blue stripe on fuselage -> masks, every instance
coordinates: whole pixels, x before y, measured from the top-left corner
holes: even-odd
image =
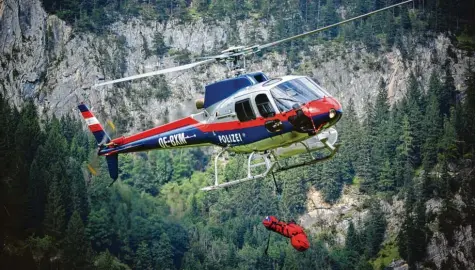
[[[193,126],[188,126],[184,127],[147,138],[113,148],[108,148],[100,150],[100,155],[104,155],[113,152],[123,153],[148,150],[153,149],[166,149],[171,148],[207,144],[212,144],[220,146],[240,146],[254,143],[272,137],[281,135],[294,130],[292,124],[287,121],[283,121],[283,131],[273,133],[269,132],[264,125],[227,131],[203,132]],[[328,113],[317,115],[312,117],[316,128],[325,123],[330,121]],[[341,114],[341,109],[337,111]]]

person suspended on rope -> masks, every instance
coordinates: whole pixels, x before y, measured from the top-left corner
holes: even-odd
[[[309,242],[305,233],[302,227],[296,224],[294,219],[287,223],[283,221],[279,221],[275,216],[267,216],[262,222],[266,229],[273,231],[291,239],[291,244],[295,249],[299,251],[303,251],[307,250],[310,246]]]

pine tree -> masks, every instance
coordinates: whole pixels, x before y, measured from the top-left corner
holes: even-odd
[[[105,252],[101,252],[96,258],[95,263],[95,268],[99,270],[126,270],[130,269],[128,266],[122,263],[107,250]]]
[[[156,269],[174,269],[173,260],[173,255],[171,242],[167,234],[163,233],[160,235],[160,239],[158,243],[153,245],[153,252],[155,261],[155,265]]]
[[[463,110],[464,114],[463,127],[461,131],[459,131],[460,137],[462,137],[465,142],[465,148],[467,153],[473,153],[473,160],[474,158],[475,128],[474,124],[475,122],[475,76],[474,67],[471,66],[471,62],[469,62],[465,72],[465,98],[463,104]]]
[[[440,180],[441,184],[440,191],[443,201],[442,202],[442,206],[437,218],[438,221],[439,231],[444,234],[449,246],[454,246],[455,242],[454,233],[457,227],[462,223],[462,219],[460,215],[457,207],[453,201],[454,196],[452,190],[452,186],[451,182],[453,181],[452,177],[448,174],[448,165],[447,160],[443,158],[440,162],[442,163],[441,168],[441,176]]]
[[[92,254],[90,243],[86,236],[85,229],[79,212],[74,211],[68,224],[65,237],[64,250],[64,260],[69,269],[85,269],[91,267],[91,263],[90,259]]]
[[[355,229],[354,223],[351,221],[350,221],[346,236],[345,249],[349,250],[350,251],[355,251],[359,252],[361,249],[361,245],[357,231]]]
[[[342,131],[339,138],[341,146],[339,151],[343,155],[339,156],[347,169],[345,172],[346,176],[344,177],[347,178],[352,179],[355,175],[359,160],[359,147],[358,143],[361,138],[361,126],[356,113],[353,100],[351,98],[348,103],[346,117],[343,117],[338,124],[338,129]]]
[[[154,173],[154,177],[157,178],[158,185],[161,186],[167,183],[172,180],[173,170],[173,165],[172,160],[170,156],[171,153],[168,151],[156,151],[150,154],[151,158],[152,161],[156,163],[152,165],[152,169]]]
[[[141,269],[148,270],[153,269],[152,259],[148,244],[144,241],[142,241],[139,245],[139,246],[136,252],[134,263],[135,269]]]
[[[47,189],[45,181],[45,175],[49,175],[44,170],[41,164],[47,162],[46,159],[41,162],[41,153],[44,151],[41,145],[38,150],[38,154],[33,161],[30,168],[28,188],[27,192],[28,200],[28,221],[27,228],[32,228],[37,229],[41,228],[41,224],[43,220],[45,212],[45,206],[47,198]]]
[[[338,22],[338,17],[335,6],[334,5],[334,0],[328,0],[326,5],[321,8],[321,16],[322,20],[321,21],[321,25],[329,25]],[[339,28],[333,28],[325,34],[329,39],[334,38],[339,35]]]
[[[440,139],[441,125],[442,121],[439,112],[437,98],[435,95],[431,95],[429,103],[427,107],[427,111],[425,115],[425,123],[426,137],[425,142],[423,146],[423,164],[425,172],[429,172],[434,165],[436,164],[438,151],[438,146],[437,148],[439,137]]]
[[[395,183],[391,164],[389,160],[390,159],[386,159],[380,172],[379,180],[378,185],[378,189],[384,191],[390,191],[395,187]]]
[[[397,241],[398,249],[399,253],[406,262],[408,262],[411,267],[413,267],[415,262],[415,258],[413,250],[414,244],[414,224],[412,211],[414,202],[414,194],[412,188],[408,188],[406,193],[404,205],[405,212],[404,215],[404,219],[397,237]]]
[[[161,57],[166,53],[167,53],[169,48],[165,45],[164,39],[161,33],[160,32],[156,32],[154,35],[153,40],[154,46],[154,50],[157,56]]]
[[[409,16],[408,11],[405,10],[401,12],[401,25],[403,29],[407,30],[411,30],[412,26],[411,21]]]
[[[438,114],[443,117],[443,113],[442,111],[443,105],[446,101],[442,98],[444,98],[443,91],[443,86],[439,78],[440,77],[437,71],[437,69],[434,69],[431,74],[430,76],[429,83],[428,96],[428,100],[430,103],[429,105],[431,106],[431,102],[431,98],[434,97],[437,99],[438,109]],[[427,105],[427,110],[426,111],[428,112],[429,107]]]
[[[425,107],[424,101],[417,81],[415,75],[411,74],[408,83],[406,97],[405,97],[407,106],[406,104],[405,112],[408,117],[409,126],[413,135],[413,140],[412,144],[413,146],[412,163],[414,167],[420,165],[421,160],[420,154],[422,143],[424,137],[424,133],[421,121]]]
[[[5,137],[0,138],[0,144],[4,144],[7,155],[4,166],[5,171],[0,176],[3,176],[0,181],[5,181],[5,197],[6,201],[3,205],[8,213],[4,220],[7,221],[5,225],[8,229],[10,234],[20,238],[21,239],[24,232],[21,230],[26,226],[27,218],[29,213],[28,190],[30,167],[35,155],[37,148],[41,141],[41,131],[38,122],[36,108],[32,102],[27,102],[18,116],[18,123],[8,123],[14,119],[7,119],[13,115],[0,116],[6,118],[4,129],[13,133],[13,137],[9,138],[11,134],[5,134]],[[5,104],[7,114],[9,109],[7,104]],[[9,140],[14,138],[14,142]]]
[[[74,119],[68,114],[69,115],[63,116],[61,117],[60,121],[61,129],[61,133],[66,139],[69,144],[72,140],[75,136],[77,132],[81,130],[81,122],[77,121]]]
[[[444,79],[444,81],[441,93],[440,100],[441,101],[440,106],[440,111],[443,116],[449,116],[451,107],[455,106],[456,102],[456,93],[457,95],[456,89],[454,83],[454,79],[452,75],[451,68],[451,64],[450,60],[447,59],[444,65],[445,74]]]
[[[327,161],[323,166],[322,173],[320,179],[319,187],[320,187],[323,193],[325,201],[331,203],[335,203],[340,197],[343,186],[344,183],[339,170],[340,165],[339,164],[339,160],[336,159],[337,155],[333,160]],[[295,200],[291,197],[289,197],[289,200]],[[302,193],[303,195],[306,193]]]
[[[91,241],[92,245],[95,250],[102,250],[106,249],[111,246],[112,242],[113,235],[112,228],[117,227],[116,223],[111,225],[110,218],[109,214],[105,208],[101,208],[99,211],[95,210],[91,211],[88,218],[87,231]]]
[[[413,166],[415,166],[416,162],[417,162],[415,141],[415,137],[410,123],[409,118],[406,114],[403,119],[402,127],[403,131],[403,135],[400,139],[400,143],[397,148],[398,155],[402,156],[405,163],[409,163]]]
[[[395,176],[396,184],[398,187],[407,186],[411,182],[413,174],[414,155],[414,147],[413,143],[414,139],[413,134],[411,130],[407,115],[404,115],[402,122],[402,128],[403,132],[399,140],[399,144],[396,150],[396,155],[394,165],[396,167]]]
[[[63,202],[64,198],[62,194],[61,186],[59,182],[60,181],[55,175],[49,184],[49,190],[47,198],[47,203],[45,209],[45,216],[44,225],[46,233],[53,236],[57,239],[61,239],[63,235],[65,229],[66,221],[66,210]]]
[[[385,216],[379,204],[374,202],[370,207],[369,216],[366,221],[363,233],[365,238],[365,255],[369,258],[373,257],[377,254],[384,239],[387,224]]]
[[[388,124],[390,116],[390,107],[387,96],[388,95],[385,83],[381,77],[379,85],[379,89],[376,101],[374,110],[375,114],[375,133],[376,137],[375,142],[373,149],[373,157],[375,162],[379,162],[379,165],[382,165],[385,159],[384,158],[388,155],[390,151],[389,147],[387,134]]]
[[[457,138],[456,129],[456,113],[454,108],[451,108],[450,119],[444,118],[444,132],[442,137],[440,141],[440,147],[444,152],[445,158],[449,161],[455,161],[459,155],[458,154],[458,148],[456,142]]]
[[[74,159],[70,158],[68,161],[66,173],[71,184],[71,191],[72,207],[73,211],[78,211],[83,221],[85,221],[89,213],[89,208],[85,181],[83,175],[80,164]]]
[[[360,162],[358,172],[363,178],[360,188],[362,191],[369,192],[373,191],[375,189],[376,179],[376,166],[373,162],[372,151],[376,135],[375,124],[375,118],[374,107],[371,103],[369,98],[369,102],[366,107],[365,117],[364,121],[363,126],[362,138],[360,144],[360,156],[359,158]]]
[[[36,108],[32,101],[26,102],[26,103],[21,112],[20,120],[17,126],[15,133],[15,153],[17,154],[18,158],[22,160],[27,167],[32,163],[35,154],[37,146],[41,143],[41,130],[38,122],[38,118]],[[28,169],[25,170],[28,172]]]
[[[305,178],[301,175],[295,175],[289,178],[281,177],[277,179],[278,183],[283,183],[283,188],[281,200],[282,205],[285,209],[291,213],[297,214],[304,213],[305,209],[306,193],[307,195],[308,188],[305,183]],[[324,182],[328,182],[325,179]],[[327,196],[326,189],[325,193]],[[282,182],[287,181],[284,183]],[[340,194],[340,192],[337,193]]]
[[[411,236],[413,239],[413,256],[419,261],[423,261],[426,255],[426,249],[428,241],[428,229],[426,228],[427,224],[426,215],[426,209],[424,200],[422,192],[420,191],[417,198],[414,209],[415,213],[413,223],[413,235]]]
[[[395,37],[397,32],[395,18],[392,12],[386,12],[384,16],[385,16],[383,23],[383,27],[386,39],[387,50],[392,50],[390,49],[394,46],[396,37]]]
[[[153,177],[152,169],[149,162],[145,158],[138,154],[134,160],[134,165],[132,171],[133,176],[134,174],[134,179],[133,183],[140,191],[144,191],[154,196],[158,194],[158,184],[157,178]]]

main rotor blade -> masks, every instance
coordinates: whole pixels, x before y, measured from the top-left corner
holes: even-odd
[[[257,47],[256,51],[282,43],[288,41],[308,35],[324,31],[334,27],[365,17],[382,11],[390,9],[394,7],[408,3],[413,2],[413,0],[409,0],[396,4],[377,10],[368,13],[349,19],[333,24],[314,30],[300,34],[280,40],[262,45],[256,46]]]
[[[128,81],[141,78],[153,76],[167,73],[179,71],[188,69],[201,65],[209,63],[216,61],[215,59],[208,59],[206,60],[197,62],[184,65],[165,69],[155,71],[136,75],[131,76],[119,79],[109,81],[97,84],[92,87],[97,87],[116,83],[121,82]]]

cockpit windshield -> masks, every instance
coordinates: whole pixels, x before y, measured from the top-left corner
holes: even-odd
[[[282,112],[291,110],[294,104],[302,105],[313,100],[321,99],[325,96],[330,96],[328,93],[312,80],[306,77],[299,78],[284,82],[271,89],[271,93],[279,110]]]

